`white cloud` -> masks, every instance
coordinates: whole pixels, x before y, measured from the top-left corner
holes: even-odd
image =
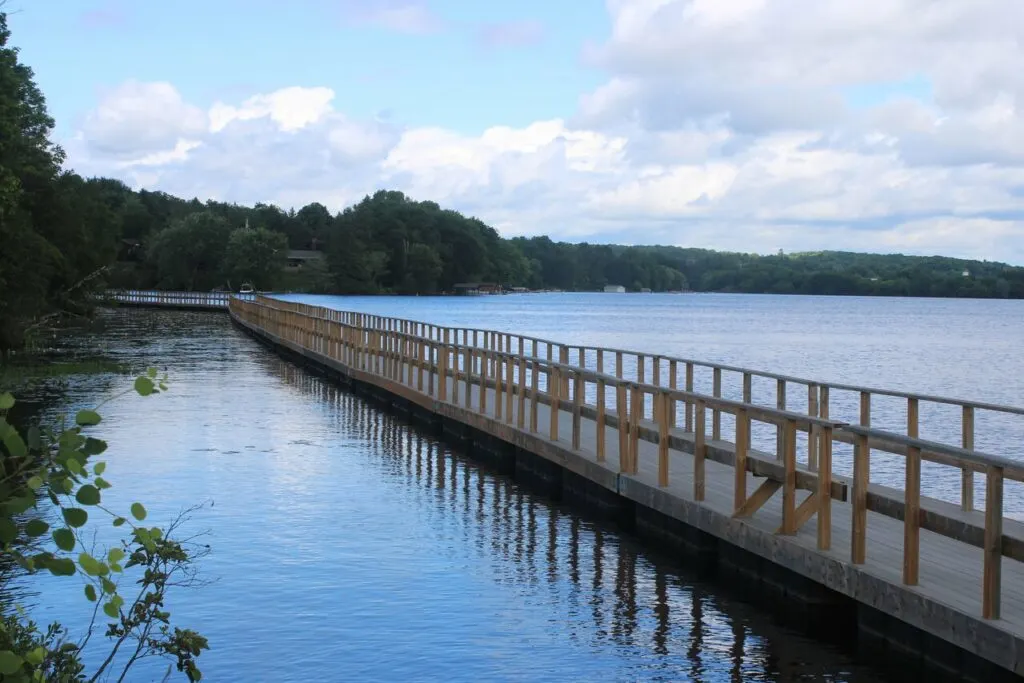
[[[180,195],[297,206],[317,200],[336,210],[379,188],[393,188],[477,215],[508,234],[550,234],[555,237],[674,244],[765,252],[834,248],[940,253],[1024,261],[1024,80],[1024,2],[998,0],[608,0],[614,28],[607,43],[589,49],[585,57],[609,72],[605,85],[581,97],[578,111],[518,128],[495,125],[471,136],[439,126],[409,127],[390,121],[356,119],[334,109],[334,92],[326,87],[291,87],[202,110],[183,101],[171,84],[128,83],[104,97],[68,146],[71,163],[83,171],[115,174]],[[427,9],[425,3],[395,0],[376,5],[357,0],[363,21]],[[903,82],[926,83],[930,92],[892,86]],[[855,87],[864,101],[849,99]]]
[[[185,103],[174,86],[166,82],[144,83],[129,81],[104,94],[99,105],[87,115],[82,125],[82,138],[90,150],[96,154],[121,158],[140,157],[150,154],[175,149],[182,138],[195,136],[203,131],[207,124],[206,114],[199,108]]]
[[[283,131],[292,131],[300,129],[322,119],[331,109],[330,103],[334,97],[334,91],[325,87],[305,88],[299,87],[288,87],[266,95],[259,95],[249,98],[238,107],[227,105],[219,102],[213,105],[209,113],[211,132],[218,132],[233,121],[242,121],[270,117]]]

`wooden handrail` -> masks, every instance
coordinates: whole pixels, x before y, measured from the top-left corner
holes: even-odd
[[[657,374],[635,380],[621,377],[621,352],[615,352],[615,375],[603,372],[604,349],[598,356],[600,369],[587,368],[585,353],[574,366],[566,346],[560,345],[556,361],[551,345],[541,357],[533,340],[487,331],[446,328],[416,322],[327,309],[259,297],[254,302],[232,298],[229,304],[234,315],[275,335],[444,402],[448,402],[538,435],[537,405],[546,404],[550,413],[546,438],[580,451],[585,419],[595,422],[595,460],[606,461],[604,430],[609,427],[618,433],[618,471],[628,476],[639,472],[641,442],[656,444],[656,478],[659,488],[672,485],[672,453],[692,453],[693,500],[704,500],[706,460],[734,467],[734,517],[752,517],[778,491],[782,490],[782,534],[795,534],[812,517],[817,516],[817,548],[827,550],[832,543],[831,500],[849,501],[852,506],[851,563],[867,562],[869,511],[904,522],[903,583],[915,586],[920,579],[920,529],[925,529],[983,550],[982,617],[996,619],[1000,610],[1000,569],[1003,556],[1024,561],[1024,532],[1004,529],[1002,491],[1004,479],[1024,480],[1024,466],[1013,460],[973,449],[973,424],[969,449],[918,438],[920,398],[908,398],[907,435],[871,427],[871,390],[860,390],[859,425],[828,418],[829,385],[818,384],[820,404],[806,413],[786,409],[784,389],[776,408],[750,403],[749,374],[744,377],[744,401],[723,398],[717,381],[712,396],[694,390],[687,365],[686,388],[662,385]],[[920,461],[929,459],[943,466],[985,474],[987,495],[984,512],[947,513],[938,502],[921,496]],[[902,494],[891,495],[870,482],[871,452],[882,451],[903,456],[908,464]],[[854,444],[854,475],[850,480],[832,473],[832,443],[837,440]],[[750,443],[751,423],[773,425],[779,430],[775,453],[756,452]],[[722,413],[735,416],[734,442],[724,441],[717,430]],[[808,433],[806,465],[797,460],[797,431]],[[747,494],[747,473],[763,480],[754,492]],[[560,435],[560,415],[568,413],[570,434]],[[683,430],[675,426],[678,403],[687,417]],[[522,411],[529,395],[530,417],[528,428]],[[708,411],[712,418],[711,439],[706,432]],[[595,405],[586,400],[589,387],[594,391]],[[653,396],[652,413],[646,409],[646,396]],[[797,490],[810,492],[798,505]],[[609,393],[615,398],[610,410],[604,401]],[[464,382],[465,395],[458,396],[459,382]],[[658,368],[664,357],[649,366]]]
[[[1024,416],[1024,408],[993,403],[840,383],[832,383],[729,365],[622,349],[560,343],[552,340],[479,328],[445,327],[419,321],[356,313],[346,315],[358,316],[362,327],[378,329],[397,324],[403,329],[429,340],[440,341],[442,332],[450,334],[451,343],[469,344],[492,351],[500,351],[495,342],[504,339],[506,349],[511,349],[513,338],[520,350],[532,346],[531,356],[556,360],[552,350],[558,348],[557,361],[567,364],[572,350],[577,351],[583,367],[591,356],[601,365],[606,354],[615,358],[615,377],[622,380],[625,369],[622,358],[634,357],[638,383],[661,387],[662,366],[669,367],[669,388],[676,389],[680,363],[685,370],[685,390],[693,391],[695,369],[711,370],[714,397],[722,397],[725,372],[741,376],[743,403],[752,404],[752,378],[775,380],[775,408],[787,408],[786,397],[788,384],[806,386],[808,395],[805,416],[827,416],[830,410],[830,394],[834,402],[835,391],[858,394],[870,406],[872,395],[896,398],[918,403],[959,406],[962,413],[960,446],[965,450],[973,450],[976,411],[984,411]],[[980,470],[968,462],[961,469],[960,506],[966,512],[974,509],[974,473]],[[319,315],[330,315],[331,310],[311,305],[259,297],[265,304],[289,307],[305,307]],[[721,410],[712,406],[712,440],[721,438]],[[922,451],[923,459],[947,465],[949,460],[933,452]],[[776,450],[781,452],[783,441],[783,425],[777,425]],[[688,404],[684,408],[686,425],[692,425],[693,406]],[[1009,471],[1007,478],[1020,479],[1024,472],[1019,466]],[[808,454],[809,463],[816,468],[818,456],[815,445]],[[870,413],[861,411],[860,426],[870,426]],[[855,440],[851,435],[835,432],[838,441],[851,442]],[[651,358],[651,381],[647,382],[646,358]],[[563,378],[563,392],[567,392],[568,378]],[[878,437],[869,437],[873,450]],[[538,356],[542,344],[546,353]]]

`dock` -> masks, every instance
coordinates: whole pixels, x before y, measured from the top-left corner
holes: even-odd
[[[107,290],[96,297],[100,304],[134,307],[163,308],[182,310],[208,310],[227,311],[229,300],[234,296],[241,296],[230,292],[198,292],[154,290]]]
[[[1024,525],[1004,515],[1004,482],[1024,482],[1022,462],[974,449],[976,412],[1024,415],[1015,407],[820,382],[633,351],[567,344],[492,330],[456,328],[255,297],[227,301],[232,320],[261,342],[347,384],[361,386],[454,437],[482,446],[497,466],[550,485],[579,504],[617,516],[630,514],[638,530],[665,546],[725,567],[743,580],[779,590],[791,609],[809,612],[822,623],[853,619],[858,634],[933,671],[972,681],[1015,680],[1024,673]],[[921,439],[923,409],[934,404],[950,407],[961,417],[956,444]],[[922,495],[922,464],[954,474],[962,483],[957,504]],[[872,401],[880,396],[905,402],[905,430],[872,428]],[[871,481],[872,461],[884,456],[903,462],[901,489]],[[829,419],[832,393],[855,392],[859,420],[843,422]],[[776,385],[773,405],[753,402],[754,381]],[[723,378],[733,375],[743,384],[739,400],[723,398]],[[838,472],[834,451],[851,449],[852,476]],[[975,500],[975,476],[984,483],[982,501]],[[694,389],[706,373],[711,392]],[[797,409],[794,388],[808,393]]]

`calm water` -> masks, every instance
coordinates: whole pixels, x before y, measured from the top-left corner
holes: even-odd
[[[213,501],[190,525],[192,531],[207,531],[212,553],[202,564],[208,586],[175,594],[169,606],[178,624],[196,628],[209,637],[213,648],[200,659],[208,681],[636,681],[877,681],[873,675],[834,649],[807,640],[774,624],[766,615],[691,577],[630,540],[523,491],[512,482],[481,469],[431,438],[275,357],[232,328],[225,315],[125,310],[103,313],[106,331],[86,340],[125,362],[165,366],[173,381],[170,393],[145,399],[130,395],[105,405],[99,433],[110,442],[106,504],[122,511],[135,499],[146,502],[153,522],[165,522],[189,504]],[[445,322],[480,323],[509,330],[528,319],[525,331],[586,341],[685,351],[697,341],[659,329],[655,313],[641,326],[625,317],[586,314],[578,297],[552,298],[546,312],[538,299],[347,301],[347,305]],[[46,590],[33,610],[42,619],[77,610],[84,625],[89,607],[74,581],[38,578],[34,588]],[[128,378],[93,376],[73,382],[66,390],[66,410],[94,404],[128,385]],[[732,353],[767,354],[768,324],[761,338],[709,345],[723,361]],[[717,299],[708,298],[705,322],[691,324],[693,334],[708,339]],[[164,667],[146,664],[130,680],[157,680]],[[806,348],[800,328],[778,335]],[[623,337],[622,327],[633,327],[639,337]]]
[[[292,295],[283,298],[336,308],[402,317],[444,325],[497,329],[567,343],[628,349],[767,371],[821,381],[905,391],[1024,407],[1024,301],[799,296],[624,294],[582,293],[463,297],[343,297]],[[977,411],[975,447],[981,451],[1024,460],[1024,417]],[[960,410],[955,406],[920,405],[920,437],[959,446],[961,437]],[[960,470],[923,463],[922,484],[925,494],[958,503],[960,490]],[[906,434],[906,401],[876,396],[872,400],[872,424],[876,427]],[[904,475],[902,458],[873,452],[871,481],[902,486]],[[832,391],[829,416],[838,421],[858,422],[859,396],[852,392]],[[1010,481],[1006,488],[1006,514],[1024,519],[1024,487]],[[753,401],[775,407],[775,380],[754,378]],[[737,372],[724,374],[723,396],[740,401],[743,381]],[[775,451],[775,428],[754,425],[754,445]],[[836,443],[835,470],[852,473],[852,448]],[[788,390],[788,406],[797,410],[806,408],[806,388],[792,385]],[[711,394],[713,373],[697,369],[695,389]],[[976,477],[975,501],[984,502],[983,477]],[[723,415],[723,434],[730,438],[735,424]],[[635,367],[626,362],[626,375],[635,377]]]

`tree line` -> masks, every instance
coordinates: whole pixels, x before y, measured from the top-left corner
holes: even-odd
[[[294,210],[263,203],[250,206],[175,197],[160,191],[134,190],[115,178],[86,178],[63,168],[64,152],[49,139],[54,123],[28,66],[20,63],[4,21],[0,28],[0,154],[0,352],[20,346],[27,335],[59,316],[88,314],[90,293],[104,287],[206,290],[252,284],[257,288],[344,294],[430,294],[450,291],[460,282],[487,282],[509,287],[579,291],[619,285],[629,290],[1003,298],[1024,298],[1024,269],[1001,263],[946,258],[835,252],[759,255],[667,246],[629,246],[556,242],[547,237],[505,239],[482,220],[384,189],[335,214],[318,202]],[[287,268],[288,255],[305,253],[302,268]]]

